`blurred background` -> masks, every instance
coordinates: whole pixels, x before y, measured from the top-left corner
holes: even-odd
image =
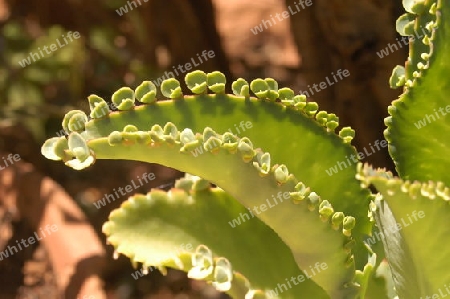
[[[334,71],[348,69],[350,76],[312,95],[311,100],[318,101],[320,108],[339,115],[341,126],[352,126],[356,131],[355,146],[370,149],[369,144],[383,139],[383,118],[387,116],[387,107],[401,92],[389,89],[388,80],[394,65],[403,65],[407,55],[407,47],[399,48],[380,58],[379,51],[396,42],[395,21],[402,12],[401,0],[298,0],[166,0],[0,0],[0,162],[3,167],[8,154],[19,155],[21,160],[0,171],[0,253],[50,224],[58,225],[59,232],[6,257],[0,257],[0,298],[77,298],[81,299],[120,298],[229,298],[202,283],[189,280],[184,273],[170,269],[166,277],[154,270],[144,277],[133,278],[134,269],[127,258],[113,259],[112,246],[107,245],[100,228],[110,214],[127,197],[123,197],[99,210],[92,204],[114,189],[123,185],[145,172],[155,172],[156,179],[135,191],[143,193],[157,187],[168,190],[182,174],[174,170],[155,165],[126,161],[97,161],[95,165],[83,171],[75,171],[59,163],[45,159],[39,151],[44,139],[61,134],[61,122],[65,113],[73,109],[89,111],[87,96],[94,93],[108,100],[113,92],[123,86],[137,87],[143,80],[156,80],[175,67],[198,59],[203,51],[214,51],[215,56],[194,67],[207,72],[219,70],[227,75],[228,81],[241,77],[249,81],[258,77],[273,77],[283,87],[290,87],[296,92],[308,90],[308,85],[321,82]],[[393,169],[386,148],[362,160],[379,167]],[[288,18],[276,17],[288,10]],[[184,73],[175,78],[184,82]],[[56,48],[49,50],[51,44],[57,44]]]

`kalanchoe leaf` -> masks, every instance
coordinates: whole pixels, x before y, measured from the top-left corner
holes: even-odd
[[[355,218],[350,216],[345,216],[343,222],[343,231],[344,235],[349,236],[351,236],[351,231],[355,226],[356,222]]]
[[[363,180],[367,185],[373,185],[380,194],[374,201],[377,208],[374,212],[377,225],[382,235],[380,239],[384,245],[386,255],[393,273],[395,287],[400,298],[422,298],[434,296],[434,294],[444,294],[444,287],[450,279],[450,273],[448,269],[447,257],[450,256],[450,246],[442,246],[450,238],[450,231],[447,225],[442,225],[442,219],[446,219],[450,210],[450,188],[446,187],[443,183],[433,182],[406,181],[396,177],[382,169],[375,170],[365,165],[359,169],[359,179]]]
[[[295,95],[293,99],[294,103],[294,107],[298,108],[298,109],[302,110],[306,107],[307,101],[307,100],[305,95]]]
[[[70,157],[67,153],[67,152],[69,149],[68,141],[65,137],[61,137],[54,143],[53,148],[55,155],[59,157],[64,161],[66,161],[70,159]]]
[[[247,81],[241,78],[238,79],[232,83],[232,87],[233,93],[237,96],[242,96],[247,97],[250,95],[249,90],[249,85]]]
[[[175,78],[171,78],[163,81],[161,85],[161,91],[164,96],[171,99],[176,99],[181,98],[183,94],[180,86],[180,82],[176,79]]]
[[[119,110],[129,110],[133,108],[134,106],[135,95],[133,90],[131,88],[127,87],[122,87],[113,94],[111,99],[114,104],[116,105]]]
[[[69,149],[80,162],[84,162],[90,155],[90,150],[86,142],[81,135],[75,132],[73,132],[69,135],[68,140],[68,145]]]
[[[397,65],[393,70],[392,74],[389,81],[391,88],[393,88],[394,89],[404,85],[405,83],[405,68],[401,66]]]
[[[196,249],[195,253],[192,256],[192,269],[188,273],[189,278],[201,279],[205,279],[213,273],[214,267],[214,263],[212,255],[212,251],[204,245],[199,245]]]
[[[122,138],[123,140],[122,141],[124,144],[131,145],[137,142],[139,141],[137,140],[142,138],[142,135],[139,135],[138,132],[139,132],[136,126],[132,125],[128,125],[124,127],[121,133]]]
[[[149,133],[150,132],[146,132],[138,131],[140,132],[136,132],[135,137],[137,142],[143,144],[147,144],[151,143],[151,137]]]
[[[108,143],[112,146],[120,144],[123,142],[123,137],[121,132],[117,131],[114,131],[110,133],[108,137]]]
[[[71,153],[75,158],[71,160],[66,161],[65,164],[70,167],[76,170],[80,170],[85,168],[91,165],[95,162],[95,158],[92,154],[86,142],[80,134],[72,131],[68,138],[68,146],[69,148],[68,153]]]
[[[85,124],[88,120],[86,114],[82,113],[76,113],[78,114],[74,114],[69,120],[68,125],[69,132],[80,132],[84,131],[85,127]]]
[[[91,111],[96,108],[97,105],[103,102],[107,102],[102,98],[97,95],[93,94],[92,93],[89,97],[88,95],[88,100],[89,106]]]
[[[207,75],[207,80],[208,88],[215,93],[224,93],[225,89],[226,78],[224,74],[218,71],[213,71],[215,72],[209,73]]]
[[[204,146],[203,144],[204,149],[209,151],[213,153],[218,153],[220,150],[222,144],[222,140],[216,137],[212,137],[205,141],[204,142]]]
[[[299,110],[307,106],[305,96],[298,96],[294,102],[294,107],[286,107],[283,103],[224,95],[202,95],[186,96],[179,104],[174,101],[163,101],[150,106],[142,105],[130,111],[114,113],[102,119],[89,121],[83,134],[98,159],[126,159],[129,155],[138,160],[159,163],[185,171],[192,171],[197,174],[201,174],[221,186],[236,198],[251,206],[258,204],[258,200],[269,199],[291,193],[298,182],[293,173],[302,177],[312,190],[322,190],[321,195],[332,203],[334,208],[338,206],[351,215],[360,215],[368,213],[357,208],[364,207],[364,194],[359,191],[359,183],[351,184],[355,172],[344,169],[339,176],[333,177],[333,184],[324,183],[323,176],[326,168],[320,166],[309,169],[310,158],[308,153],[315,153],[332,165],[354,151],[351,146],[339,141],[338,136],[326,132],[313,116],[318,108],[311,104],[307,107],[308,117],[305,112]],[[353,293],[351,279],[352,268],[340,269],[344,265],[352,265],[352,259],[348,257],[348,249],[344,247],[346,238],[340,231],[336,232],[331,227],[331,223],[320,221],[318,208],[312,212],[308,211],[308,204],[313,208],[318,207],[322,201],[313,202],[309,199],[302,202],[296,202],[295,198],[290,198],[275,208],[258,215],[273,227],[291,247],[297,263],[303,267],[308,267],[323,256],[334,271],[323,273],[314,278],[322,287],[335,296]],[[248,139],[235,139],[231,135],[217,135],[203,141],[203,134],[196,133],[195,137],[202,147],[208,140],[215,138],[224,140],[224,136],[228,136],[231,143],[237,143],[237,151],[234,155],[224,150],[212,156],[210,152],[196,151],[195,159],[189,155],[181,154],[183,145],[180,140],[170,143],[165,138],[164,130],[159,126],[148,129],[153,124],[166,124],[171,121],[178,126],[188,127],[197,132],[202,132],[206,126],[223,132],[242,120],[249,120],[258,124],[258,129],[237,133],[244,136]],[[296,172],[285,171],[291,175],[285,180],[283,168],[277,170],[277,166],[265,165],[268,175],[260,177],[253,164],[266,153],[260,150],[266,146],[270,147],[270,157],[274,160],[292,164]],[[332,246],[312,252],[293,235],[293,228],[285,229],[289,226],[286,218],[295,219],[295,230],[309,240],[314,240],[320,235]],[[127,137],[117,145],[111,147],[105,138],[114,131],[120,132]],[[244,184],[231,184],[227,182],[231,176],[258,187],[249,192]],[[133,125],[140,131],[136,132],[123,132],[123,127],[128,124]],[[364,222],[358,227],[359,237],[362,232],[368,233],[369,226]],[[147,131],[151,139],[148,143],[140,144],[141,136],[145,138]],[[303,137],[302,142],[292,141],[291,135]],[[303,155],[292,155],[299,146]],[[300,213],[303,217],[296,217],[292,212]],[[311,231],[317,237],[311,238]],[[279,134],[287,131],[291,134]],[[344,283],[347,288],[341,288]],[[128,142],[135,140],[132,145]],[[289,163],[294,159],[296,163]]]
[[[274,91],[278,91],[278,82],[272,78],[265,78],[264,80],[266,81],[268,85],[270,90]]]
[[[175,188],[167,192],[153,190],[146,195],[135,195],[124,202],[120,208],[112,212],[109,221],[102,227],[110,242],[115,248],[116,252],[128,256],[135,263],[142,263],[144,268],[151,266],[167,266],[189,272],[194,266],[201,266],[192,259],[198,247],[211,250],[213,272],[204,279],[234,298],[261,298],[262,294],[270,295],[269,292],[260,291],[273,288],[276,281],[283,281],[287,277],[303,274],[296,265],[290,249],[283,243],[275,232],[256,217],[238,227],[233,228],[228,225],[222,225],[240,213],[249,212],[220,188],[212,188],[202,189],[198,186],[192,189],[194,184],[201,185],[204,181],[195,176],[187,176],[174,184]],[[318,299],[329,298],[324,291],[310,279],[295,287],[284,291],[283,298],[289,299],[302,298],[301,294],[309,294]],[[228,241],[234,237],[245,241],[238,247]],[[180,253],[178,249],[180,244],[192,244]],[[259,248],[266,245],[266,251],[253,251],[252,248]],[[270,258],[273,252],[278,252],[276,261]],[[266,272],[260,272],[261,261],[265,266]],[[201,267],[192,271],[201,272]]]
[[[326,122],[327,131],[330,132],[334,132],[335,130],[339,125],[339,118],[334,114],[328,114],[327,123]]]
[[[81,162],[81,161],[77,159],[73,159],[66,162],[65,164],[70,167],[76,170],[81,170],[86,168],[90,166],[95,163],[95,159],[93,156],[89,156],[85,161]]]
[[[151,137],[153,141],[157,142],[161,142],[165,140],[164,132],[163,128],[159,125],[153,125],[150,132]]]
[[[111,111],[108,105],[104,99],[96,95],[89,95],[88,100],[90,108],[90,117],[96,119],[101,118],[108,115]]]
[[[219,136],[214,130],[209,127],[206,127],[203,132],[203,137],[204,141],[205,141],[212,137],[217,137]]]
[[[366,294],[367,288],[370,282],[369,281],[371,278],[373,272],[374,272],[376,265],[376,254],[371,254],[373,255],[369,256],[367,264],[364,267],[363,271],[358,270],[356,271],[355,280],[358,284],[362,286],[362,287],[359,293],[360,298],[366,298]]]
[[[122,159],[131,156],[137,160],[160,163],[186,171],[193,171],[199,174],[205,174],[205,178],[210,178],[220,186],[221,185],[239,199],[251,206],[261,204],[260,200],[277,198],[279,203],[276,208],[267,210],[259,216],[279,233],[281,238],[290,246],[296,262],[301,268],[308,267],[319,259],[326,261],[332,271],[315,275],[313,279],[333,297],[345,296],[355,292],[351,275],[354,270],[354,262],[346,245],[349,241],[345,235],[332,229],[331,223],[321,221],[317,209],[321,202],[320,198],[314,193],[310,193],[308,201],[301,202],[297,205],[292,204],[295,199],[287,199],[286,195],[293,191],[298,191],[295,187],[298,182],[294,175],[290,175],[285,182],[280,184],[275,173],[277,166],[272,167],[264,163],[260,166],[268,170],[268,174],[262,177],[252,164],[244,162],[262,162],[265,153],[259,148],[255,150],[248,136],[238,140],[238,152],[231,154],[223,150],[214,155],[207,152],[193,158],[179,153],[183,146],[179,138],[173,142],[165,139],[164,132],[160,125],[154,125],[151,131],[135,131],[138,125],[131,124],[125,129],[132,132],[121,132],[122,136],[129,134],[122,143],[112,146],[103,137],[88,141],[89,146],[96,157],[103,159],[112,157]],[[243,184],[231,184],[227,182],[229,176],[233,173],[259,187],[249,193]],[[323,236],[327,241],[329,246],[325,248],[319,248],[314,252],[310,251],[311,240],[315,240],[318,236]],[[136,141],[130,146],[128,141],[148,132],[153,135],[151,142],[147,144],[140,144]],[[224,135],[220,135],[209,129],[204,132],[208,140],[214,138],[222,139]],[[187,261],[174,258],[169,266],[182,267]],[[294,232],[308,238],[307,242],[298,242],[298,238],[293,235]],[[178,201],[180,191],[173,190],[173,200]],[[204,278],[213,282],[214,275],[210,274]],[[285,228],[288,223],[294,224],[295,228]],[[202,267],[197,267],[197,274],[203,271]],[[133,199],[129,204],[135,208]],[[199,140],[203,142],[203,133]],[[347,287],[341,289],[344,282]],[[194,193],[203,191],[192,190]],[[151,264],[148,262],[143,266]],[[190,267],[185,268],[189,271]]]
[[[410,13],[419,14],[421,14],[425,9],[425,4],[424,6],[425,0],[403,0],[403,5],[406,11]]]
[[[349,241],[345,244],[344,245],[344,249],[349,255],[354,247],[355,243],[356,243],[354,239],[349,239]]]
[[[213,152],[211,153],[216,153],[221,150],[220,149],[222,144],[222,141],[220,137],[215,131],[208,127],[204,130],[203,134],[203,138],[204,144],[203,145],[204,149]]]
[[[294,99],[293,101],[294,96],[294,92],[292,89],[288,88],[282,88],[278,90],[279,97],[282,103],[287,106],[292,106],[294,103]]]
[[[328,113],[325,111],[319,111],[316,115],[316,117],[315,115],[317,122],[318,120],[318,123],[324,126],[326,125],[328,117]]]
[[[257,162],[253,162],[254,167],[257,169],[258,169],[259,173],[261,176],[265,176],[268,175],[271,169],[270,153],[263,153],[265,154],[258,153],[257,158]]]
[[[355,136],[355,132],[352,128],[348,127],[345,127],[341,129],[339,133],[339,136],[343,139],[344,143],[351,143],[351,142]]]
[[[411,207],[424,208],[430,216],[417,228],[406,227],[396,233],[385,247],[396,281],[399,298],[415,298],[436,293],[449,279],[447,263],[443,262],[448,255],[448,246],[441,246],[450,230],[438,220],[444,219],[449,207],[450,191],[441,183],[422,183],[434,179],[442,180],[449,185],[446,138],[449,129],[444,120],[431,122],[428,117],[447,105],[446,84],[440,84],[442,77],[450,71],[447,57],[449,24],[449,3],[442,0],[404,0],[403,4],[409,13],[396,23],[401,34],[414,34],[416,29],[426,28],[425,36],[411,41],[410,56],[404,67],[394,69],[390,84],[395,87],[404,85],[404,93],[389,111],[393,115],[385,120],[388,127],[386,136],[399,173],[405,177],[421,180],[413,182],[401,182],[388,173],[375,175],[372,169],[356,175],[364,188],[373,182],[382,195],[370,196],[353,180],[355,176],[354,167],[348,167],[332,178],[324,179],[326,168],[355,152],[350,143],[355,133],[346,127],[340,131],[341,142],[333,132],[338,125],[337,117],[321,111],[314,117],[318,110],[317,103],[308,103],[303,95],[275,102],[278,87],[272,79],[252,81],[251,88],[260,100],[253,98],[242,99],[242,95],[248,94],[248,84],[235,85],[238,96],[212,95],[189,96],[178,105],[171,101],[126,112],[111,113],[108,117],[89,121],[80,136],[86,141],[81,146],[77,136],[65,143],[64,139],[54,140],[44,145],[43,150],[49,157],[66,159],[65,155],[73,155],[77,158],[68,162],[77,167],[90,161],[96,156],[103,159],[132,159],[159,163],[204,176],[223,188],[234,198],[226,197],[231,206],[235,197],[245,206],[251,206],[266,198],[282,191],[290,193],[291,199],[254,217],[264,220],[288,245],[298,264],[303,268],[311,266],[304,261],[316,261],[323,257],[332,266],[330,271],[313,278],[328,294],[330,298],[354,298],[353,285],[358,282],[361,287],[359,295],[363,299],[370,274],[376,262],[370,263],[353,279],[355,257],[361,257],[361,252],[352,255],[351,250],[355,242],[362,246],[361,237],[370,233],[369,219],[374,214],[381,230],[383,225],[394,223],[409,215]],[[257,129],[245,132],[246,140],[232,135],[220,135],[211,130],[206,134],[185,134],[186,145],[195,142],[204,147],[219,142],[215,156],[203,151],[196,161],[190,156],[180,154],[184,149],[178,129],[166,130],[169,121],[200,133],[206,126],[222,132],[244,118],[254,121]],[[188,269],[193,263],[198,275],[205,276],[205,269],[213,268],[205,277],[222,289],[231,292],[237,276],[223,259],[223,270],[217,259],[210,255],[210,263],[192,260],[189,254],[178,256],[168,265]],[[170,195],[154,197],[179,204],[183,199],[193,205],[193,195],[208,191],[196,180],[188,198],[181,190],[172,190]],[[127,204],[129,208],[117,212],[125,214],[142,207],[150,199],[142,195],[138,207],[138,197],[130,199]],[[66,124],[67,131],[80,131],[74,124],[84,117],[72,115]],[[263,162],[264,154],[274,161],[289,164],[289,169]],[[222,93],[225,88],[225,82],[215,82],[211,90]],[[148,225],[150,216],[138,214],[133,220]],[[182,98],[181,90],[178,86],[167,93],[174,98]],[[424,127],[411,130],[418,121],[424,120],[426,115],[428,122]],[[169,238],[183,236],[184,229],[173,231]],[[121,102],[125,110],[133,105],[131,98]],[[245,299],[255,298],[263,294],[246,292]],[[188,239],[197,241],[202,236],[193,232]],[[311,165],[311,153],[322,162]],[[168,213],[170,221],[180,220],[175,213]],[[164,130],[159,126],[147,131],[152,124],[166,124]],[[116,246],[123,250],[127,250],[134,245],[129,243],[125,246]],[[320,298],[304,291],[304,298]],[[374,210],[370,200],[377,202],[379,210]],[[326,244],[314,247],[316,238]],[[122,127],[128,124],[135,126],[132,131]],[[415,159],[411,162],[405,158],[412,153]],[[437,252],[436,262],[428,258]],[[221,239],[212,234],[211,242]],[[129,146],[131,141],[138,141],[142,143]],[[259,244],[253,240],[249,242],[257,248]],[[161,225],[157,223],[158,232],[162,234]],[[334,207],[347,213],[334,212]],[[235,298],[244,298],[241,291]],[[310,188],[328,200],[323,200]],[[129,255],[134,257],[136,252],[128,251]],[[216,257],[216,248],[211,250]],[[133,250],[143,250],[137,246]]]
[[[229,132],[225,132],[227,133],[224,133],[223,138],[222,148],[226,149],[229,153],[236,153],[238,145],[238,139],[236,136]]]
[[[195,94],[201,94],[206,92],[207,88],[207,74],[204,72],[200,70],[196,70],[187,74],[185,77],[185,82],[188,88]]]
[[[407,13],[398,18],[396,22],[396,29],[399,34],[403,36],[410,36],[415,34],[414,30],[414,26],[415,16],[411,14]]]
[[[180,134],[180,141],[183,145],[183,147],[179,150],[182,152],[187,152],[193,150],[198,147],[201,146],[201,141],[197,139],[195,135],[192,131],[191,129],[185,128]]]
[[[294,201],[294,203],[298,203],[300,201],[304,200],[310,193],[311,192],[309,187],[306,187],[304,183],[300,182],[295,186],[295,192],[290,192],[290,196]]]
[[[241,154],[242,158],[243,158],[244,162],[248,162],[252,161],[253,157],[255,156],[255,152],[253,149],[253,145],[249,139],[245,137],[241,139],[240,139],[238,143],[238,150]]]
[[[164,127],[163,132],[164,130],[164,139],[173,143],[177,140],[179,139],[179,133],[177,128],[174,123],[168,122]]]
[[[195,182],[191,179],[188,179],[184,177],[182,178],[181,178],[175,182],[175,188],[184,190],[185,192],[189,194],[190,190],[191,190],[194,183]]]
[[[197,141],[195,135],[191,129],[187,128],[185,128],[180,134],[180,140],[184,145]]]
[[[305,107],[304,108],[305,113],[309,116],[314,116],[316,113],[318,109],[318,104],[315,102],[307,102]]]
[[[67,134],[72,132],[74,131],[78,132],[84,131],[85,127],[85,123],[88,119],[86,115],[83,111],[79,110],[72,110],[66,114],[62,122],[62,126],[64,130]]]
[[[318,207],[321,201],[320,195],[319,197],[316,192],[311,192],[308,196],[307,201],[308,199],[308,207],[310,211],[316,210],[314,209],[317,207]]]
[[[250,88],[252,91],[258,98],[263,99],[267,98],[269,93],[270,88],[267,82],[268,81],[266,81],[262,79],[254,79],[250,84]]]
[[[281,165],[277,167],[274,172],[276,181],[280,184],[282,184],[286,182],[288,180],[289,176],[289,172],[286,166],[285,165]]]
[[[135,90],[135,95],[138,101],[142,103],[150,104],[151,103],[156,102],[157,98],[156,100],[157,89],[154,83],[150,81],[143,81]]]
[[[271,78],[266,78],[265,80],[267,83],[269,87],[269,90],[267,94],[267,98],[272,101],[275,101],[278,97],[279,96],[278,91],[278,82]]]
[[[214,280],[212,284],[216,289],[223,292],[228,291],[231,287],[231,283],[233,279],[233,273],[232,268],[230,263],[227,259],[223,258],[218,258],[215,262],[214,276]]]
[[[323,221],[328,221],[329,218],[333,215],[334,211],[334,210],[331,204],[326,200],[325,200],[321,202],[319,208],[319,212]]]
[[[337,212],[333,214],[331,221],[333,229],[337,230],[340,229],[340,228],[343,223],[344,218],[344,214],[341,212]]]
[[[61,147],[57,145],[60,144],[65,141],[66,147],[66,149],[68,149],[67,140],[65,137],[54,137],[45,141],[45,142],[41,148],[41,153],[48,159],[58,161],[63,160],[65,156],[66,155],[60,152],[62,151],[56,150],[56,148],[60,149]]]
[[[195,177],[198,179],[193,179],[192,190],[195,191],[200,191],[205,190],[211,187],[211,186],[210,182],[199,177]]]
[[[403,2],[409,14],[401,18],[400,22],[408,18],[413,20],[414,29],[410,23],[410,31],[415,31],[410,41],[409,57],[405,64],[405,85],[402,93],[397,100],[393,101],[392,106],[388,111],[391,116],[387,123],[388,127],[385,131],[385,137],[389,143],[389,151],[395,163],[397,172],[405,179],[424,181],[442,181],[450,185],[450,176],[448,170],[449,156],[448,152],[449,146],[448,139],[441,136],[447,136],[450,129],[448,118],[448,113],[445,109],[448,105],[448,84],[443,83],[450,70],[448,51],[444,50],[449,48],[450,42],[448,35],[450,28],[448,20],[450,13],[450,7],[447,1],[410,1]]]
[[[138,130],[138,128],[136,126],[132,125],[126,125],[123,130],[123,132],[137,132]]]

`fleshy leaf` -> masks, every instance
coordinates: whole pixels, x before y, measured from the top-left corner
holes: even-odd
[[[356,163],[350,163],[341,169],[337,166],[351,158],[357,160],[357,153],[350,143],[356,133],[351,128],[342,128],[338,136],[334,131],[338,125],[338,118],[333,114],[327,114],[326,121],[322,112],[318,121],[315,116],[318,110],[317,103],[307,101],[305,95],[297,95],[292,98],[293,103],[285,105],[281,102],[275,102],[247,97],[247,82],[241,78],[231,84],[234,92],[245,96],[234,96],[225,94],[184,96],[173,101],[159,101],[150,105],[143,105],[129,111],[112,112],[106,119],[92,120],[86,124],[86,139],[93,139],[109,135],[112,131],[120,131],[128,124],[133,124],[141,131],[148,131],[148,121],[160,125],[171,122],[180,128],[188,128],[194,131],[202,132],[205,127],[209,127],[218,132],[227,131],[237,135],[251,138],[253,149],[266,147],[272,158],[288,167],[290,172],[313,189],[320,191],[321,195],[329,201],[337,211],[341,211],[358,219],[353,236],[358,240],[363,240],[364,236],[370,233],[370,224],[367,218],[368,192],[360,188],[359,183],[354,179],[356,172]],[[276,89],[275,83],[268,79],[252,80],[252,89],[265,98],[270,90],[269,83]],[[367,259],[365,249],[360,248],[357,258],[363,267]],[[242,149],[249,146],[241,142],[238,146],[229,140],[222,139],[232,149]],[[287,90],[280,89],[284,98],[290,97]],[[312,154],[317,162],[311,165]],[[196,148],[194,144],[186,146]]]
[[[116,105],[119,110],[129,110],[133,108],[134,106],[135,95],[134,91],[130,88],[126,87],[123,87],[118,90],[112,95],[112,102]]]
[[[182,91],[180,86],[180,82],[176,79],[175,78],[171,78],[163,81],[161,85],[161,91],[164,96],[171,99],[176,99],[182,97]]]
[[[407,19],[409,24],[413,24],[414,33],[411,42],[409,57],[404,70],[404,77],[394,85],[405,84],[403,95],[388,108],[390,116],[384,121],[388,128],[385,132],[385,136],[389,143],[389,151],[394,160],[398,172],[403,179],[425,181],[441,181],[450,186],[450,173],[447,168],[450,163],[450,139],[445,137],[450,135],[450,109],[448,75],[450,71],[450,63],[448,56],[450,45],[450,5],[448,1],[421,1],[405,0],[404,5],[409,14],[400,18],[399,23],[404,23]]]
[[[431,298],[443,290],[450,280],[450,271],[448,271],[448,260],[450,256],[450,247],[447,243],[450,238],[450,227],[442,222],[450,214],[450,190],[441,183],[430,182],[426,183],[404,181],[398,178],[393,178],[391,173],[380,170],[374,170],[366,166],[360,171],[358,176],[365,185],[373,184],[381,194],[375,201],[377,208],[375,215],[377,224],[380,230],[380,235],[374,236],[383,242],[387,258],[393,274],[395,287],[400,298]]]
[[[165,137],[163,129],[159,127],[158,138],[144,143],[134,142],[137,136],[150,135],[150,131],[139,131],[113,132],[115,142],[111,145],[111,137],[104,137],[88,141],[89,148],[97,159],[125,159],[125,158],[161,164],[200,176],[211,181],[225,190],[248,208],[253,208],[256,216],[277,232],[281,239],[291,248],[294,257],[300,268],[306,270],[317,263],[326,263],[328,270],[315,274],[312,279],[333,297],[343,298],[357,291],[352,281],[354,274],[354,263],[351,249],[354,242],[350,236],[355,225],[355,218],[345,215],[340,223],[331,223],[330,211],[335,211],[330,203],[320,206],[323,200],[317,193],[311,192],[291,174],[280,181],[278,166],[272,167],[268,165],[267,155],[260,149],[253,149],[251,141],[246,137],[240,139],[234,136],[239,145],[236,152],[220,145],[219,151],[212,149],[202,152],[195,151],[187,152],[182,150],[181,134],[175,134],[174,139]],[[202,138],[197,139],[202,142],[204,137],[223,139],[225,135],[220,135],[206,127]],[[229,179],[230,175],[238,181],[246,182],[246,184],[236,184]],[[318,241],[321,237],[328,246],[323,246]],[[289,173],[288,167],[282,167],[283,173]],[[187,141],[191,143],[192,136],[189,132]],[[303,198],[297,197],[297,192],[303,193]],[[199,149],[208,148],[200,143]],[[174,127],[169,122],[165,127]]]
[[[222,190],[206,186],[200,190],[192,190],[173,189],[168,192],[154,190],[146,195],[136,195],[130,198],[118,209],[113,211],[108,222],[104,224],[103,230],[108,235],[108,242],[116,247],[117,252],[130,257],[134,263],[142,263],[145,268],[150,266],[163,267],[173,267],[188,272],[190,277],[210,281],[218,290],[227,292],[235,298],[244,298],[245,293],[252,298],[250,290],[266,293],[266,298],[270,298],[269,291],[277,288],[277,283],[285,283],[285,278],[296,277],[304,274],[299,270],[289,249],[271,229],[258,219],[253,218],[239,224],[230,221],[238,215],[249,214],[247,210]],[[280,298],[329,298],[312,280],[308,279],[280,294]],[[182,179],[175,186],[189,182],[193,186],[193,180]],[[238,246],[229,240],[240,240]],[[273,259],[273,252],[277,252],[277,259]],[[241,282],[247,280],[248,288]],[[263,263],[265,271],[260,271]]]
[[[185,76],[185,81],[187,86],[192,92],[196,94],[200,94],[205,92],[207,88],[207,76],[205,72],[198,70],[193,72],[189,73]]]
[[[150,81],[144,81],[137,87],[135,91],[135,95],[137,99],[139,102],[148,104],[152,103],[156,101],[156,97],[157,89],[154,83]]]

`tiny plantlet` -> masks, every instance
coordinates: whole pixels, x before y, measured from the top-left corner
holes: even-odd
[[[389,106],[384,140],[377,140],[358,150],[351,143],[356,133],[349,127],[340,128],[337,115],[319,109],[318,104],[288,88],[279,88],[277,82],[270,78],[247,81],[241,78],[231,83],[232,94],[226,94],[226,77],[220,72],[205,73],[199,70],[186,74],[184,82],[193,95],[184,95],[180,82],[173,78],[162,81],[160,89],[148,80],[134,89],[125,86],[113,93],[111,101],[119,110],[112,112],[106,100],[94,95],[89,96],[90,115],[78,110],[68,112],[62,123],[65,135],[48,139],[42,147],[42,154],[49,159],[58,160],[77,170],[88,167],[100,159],[128,159],[161,164],[187,173],[168,192],[153,188],[149,193],[133,195],[113,212],[103,227],[108,243],[115,247],[115,257],[122,253],[143,269],[156,268],[164,274],[167,267],[183,270],[192,278],[204,280],[234,298],[331,299],[394,299],[439,298],[447,296],[450,279],[450,171],[450,114],[436,113],[448,107],[450,90],[450,2],[446,0],[403,0],[405,14],[397,20],[397,31],[403,36],[413,36],[419,28],[423,37],[409,39],[409,56],[404,66],[395,66],[389,84],[394,88],[403,87],[403,94]],[[359,160],[387,146],[399,176],[388,171],[361,164]],[[345,79],[346,74],[342,71],[332,75],[334,80]]]

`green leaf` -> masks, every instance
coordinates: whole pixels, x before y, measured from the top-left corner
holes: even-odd
[[[87,141],[95,159],[130,159],[165,165],[186,172],[192,173],[212,182],[222,188],[245,206],[252,209],[257,217],[277,232],[280,237],[291,249],[298,265],[305,270],[317,263],[326,263],[329,270],[318,273],[312,279],[329,293],[331,297],[344,297],[356,292],[352,282],[354,274],[354,265],[351,250],[354,241],[349,237],[355,224],[353,217],[346,216],[340,218],[340,222],[331,224],[333,207],[314,192],[310,191],[291,174],[287,178],[279,173],[290,173],[285,166],[276,164],[269,166],[268,153],[253,149],[252,142],[247,138],[240,139],[235,135],[238,145],[236,150],[223,146],[225,137],[205,128],[203,135],[196,133],[196,139],[200,142],[198,148],[188,151],[183,147],[192,145],[192,133],[183,133],[171,135],[165,133],[167,127],[174,125],[166,123],[164,130],[158,126],[154,126],[151,131],[131,131],[113,132],[110,136]],[[219,140],[219,149],[207,147],[208,136]],[[148,135],[152,140],[143,137]],[[323,247],[322,242],[328,244]]]
[[[371,225],[367,217],[368,198],[369,194],[367,190],[363,190],[355,179],[356,165],[352,160],[357,161],[357,153],[350,143],[356,133],[351,128],[343,128],[338,135],[333,132],[339,122],[335,114],[328,114],[325,122],[322,114],[319,115],[320,123],[314,118],[319,106],[313,102],[306,102],[305,96],[295,96],[293,100],[294,104],[288,107],[281,103],[223,94],[203,95],[186,96],[172,101],[159,101],[153,104],[140,106],[130,111],[111,112],[107,117],[89,121],[86,125],[86,139],[92,139],[107,136],[114,131],[121,131],[126,125],[131,124],[143,131],[149,130],[149,122],[162,126],[168,122],[172,122],[179,128],[188,128],[194,131],[203,131],[204,128],[209,127],[218,132],[230,132],[239,136],[250,138],[255,148],[265,148],[278,163],[286,165],[296,177],[329,201],[335,209],[358,219],[354,233],[355,240],[363,240],[365,234],[369,234]],[[365,264],[367,252],[361,247],[356,254],[361,266]],[[245,89],[245,82],[239,78],[233,85],[235,90]],[[269,86],[268,82],[262,79],[253,84]],[[338,169],[338,163],[346,165]],[[282,89],[282,94],[286,97],[286,91]]]
[[[382,240],[388,261],[393,273],[395,287],[400,298],[415,298],[439,296],[439,292],[446,292],[445,288],[450,280],[449,262],[450,248],[447,243],[450,238],[450,227],[447,222],[450,214],[450,190],[441,183],[430,182],[426,183],[404,181],[398,178],[393,178],[391,174],[381,170],[375,171],[366,166],[360,172],[358,176],[364,184],[373,184],[381,194],[376,200],[377,210],[375,214],[377,223],[381,234],[375,237]]]
[[[219,188],[212,189],[208,186],[194,187],[200,183],[184,179],[177,183],[179,189],[188,184],[187,190],[173,189],[168,192],[154,190],[146,195],[136,195],[130,198],[118,209],[111,213],[109,221],[104,224],[103,229],[108,237],[108,242],[115,246],[117,251],[131,258],[134,263],[141,263],[146,267],[152,266],[163,267],[172,267],[188,272],[191,277],[216,282],[212,269],[199,272],[192,268],[192,257],[199,246],[206,245],[212,251],[214,258],[225,257],[231,265],[233,272],[241,273],[250,283],[251,288],[266,291],[266,296],[270,299],[270,290],[281,291],[276,288],[278,283],[287,285],[286,280],[304,275],[298,268],[290,250],[270,228],[257,218],[239,218],[239,215],[249,215],[249,211]],[[291,287],[281,293],[279,298],[328,298],[325,292],[309,278],[300,283],[296,280],[296,285],[290,281]],[[233,298],[244,298],[245,292],[250,294],[248,288],[243,288],[242,292],[236,293],[237,286],[233,286],[238,280],[234,279],[231,287]],[[233,218],[242,221],[240,225],[232,222]],[[222,274],[223,281],[228,281],[228,275]],[[274,252],[278,258],[274,260]]]
[[[388,127],[384,134],[389,142],[389,150],[394,160],[400,176],[407,180],[432,181],[441,181],[450,186],[450,173],[447,168],[450,163],[450,139],[446,137],[450,135],[450,103],[449,99],[450,87],[448,76],[450,72],[450,63],[448,56],[450,45],[450,3],[446,1],[408,1],[407,10],[416,12],[414,24],[415,37],[411,45],[410,54],[406,64],[404,81],[405,85],[404,93],[389,108],[390,116],[384,121]],[[416,6],[422,8],[416,10]],[[409,15],[410,20],[413,15]]]

